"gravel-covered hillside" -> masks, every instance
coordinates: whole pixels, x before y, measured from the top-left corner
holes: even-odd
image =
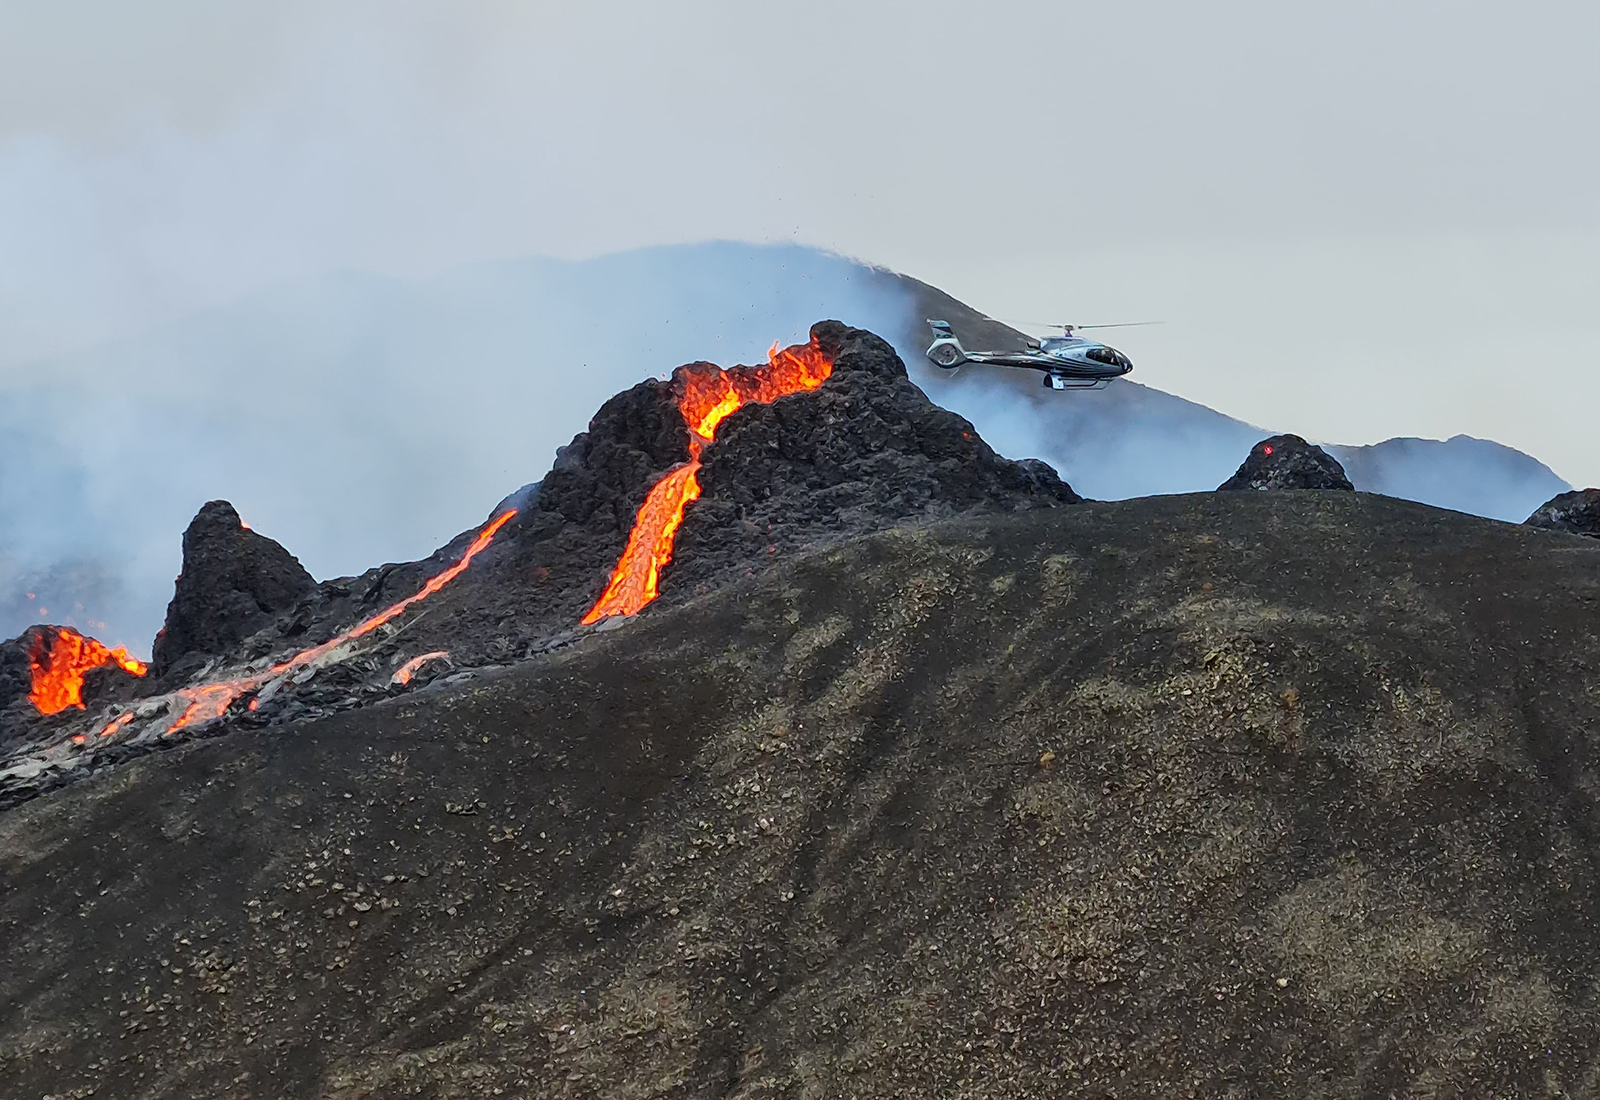
[[[1596,871],[1600,544],[1580,537],[1484,521],[1364,493],[1215,493],[1050,509],[901,528],[819,551],[506,670],[302,725],[232,734],[141,759],[0,816],[0,1095],[23,1097],[441,1097],[1590,1096],[1600,1083]]]

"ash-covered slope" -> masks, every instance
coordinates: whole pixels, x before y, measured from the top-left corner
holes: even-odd
[[[681,1096],[1587,1096],[1600,1049],[1600,873],[1594,847],[1600,544],[1363,494],[1216,493],[1098,504],[889,532],[798,558],[755,579],[473,683],[297,726],[190,745],[0,815],[0,875],[0,1055],[9,1094],[119,1097],[396,1095]]]

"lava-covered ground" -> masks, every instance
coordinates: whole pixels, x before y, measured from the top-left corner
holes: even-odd
[[[1600,1071],[1600,864],[1596,864],[1600,543],[1360,493],[1272,491],[1147,498],[898,528],[803,554],[780,553],[773,568],[471,681],[309,721],[182,745],[0,814],[0,1078],[5,1096],[1106,1097],[1590,1096]]]

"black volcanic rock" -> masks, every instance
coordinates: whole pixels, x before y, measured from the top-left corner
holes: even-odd
[[[183,565],[162,631],[157,635],[153,649],[153,671],[159,677],[188,655],[223,655],[316,589],[316,582],[293,555],[275,541],[245,527],[232,505],[219,499],[203,505],[183,535]]]
[[[828,320],[813,327],[812,338],[833,360],[832,374],[819,389],[740,409],[720,426],[715,443],[706,449],[699,475],[702,496],[688,507],[664,581],[676,587],[739,574],[779,553],[871,532],[903,522],[944,518],[967,512],[1004,512],[1074,503],[1081,499],[1047,464],[1036,460],[1017,462],[997,456],[965,418],[934,405],[908,378],[904,364],[889,344],[871,333]]]
[[[37,637],[45,627],[31,627],[18,637],[0,643],[0,751],[10,750],[27,739],[38,726],[40,715],[27,700],[31,687],[31,654]]]
[[[34,639],[42,628],[31,627],[20,636],[0,643],[0,709],[31,691],[31,672],[30,657],[34,644]]]
[[[1353,491],[1353,486],[1339,463],[1321,448],[1292,433],[1274,436],[1257,444],[1233,476],[1218,487],[1218,491],[1304,489]]]
[[[661,473],[688,460],[688,434],[677,406],[677,388],[671,383],[651,379],[611,397],[594,416],[587,430],[558,450],[553,468],[540,484],[535,503],[538,510],[559,516],[566,522],[588,524],[599,515],[603,525],[628,531],[639,503]]]
[[[1600,489],[1588,488],[1558,495],[1539,508],[1525,521],[1527,525],[1593,537],[1600,538]]]

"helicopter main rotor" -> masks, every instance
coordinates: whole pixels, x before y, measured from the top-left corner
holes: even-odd
[[[1139,327],[1164,324],[1164,321],[1148,321],[1082,325],[1065,323],[1052,323],[1032,321],[1026,321],[1018,319],[1002,319],[1018,325],[1023,325],[1034,328],[1045,328],[1062,330],[1064,334],[1069,336],[1078,331],[1131,327]]]

